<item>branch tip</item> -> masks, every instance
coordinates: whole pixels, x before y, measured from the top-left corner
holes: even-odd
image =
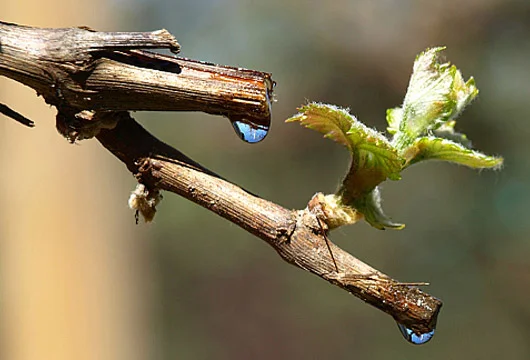
[[[13,110],[6,105],[0,103],[0,113],[1,113],[10,118],[28,127],[34,127],[35,123],[31,120],[25,117],[19,113]]]

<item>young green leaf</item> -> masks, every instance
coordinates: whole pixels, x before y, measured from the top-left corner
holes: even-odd
[[[473,77],[465,82],[460,72],[454,65],[438,63],[438,55],[445,48],[437,47],[421,53],[416,59],[403,106],[387,110],[388,131],[393,137],[391,143],[380,133],[365,126],[346,110],[330,105],[311,103],[300,108],[298,114],[287,120],[288,122],[299,121],[302,125],[320,132],[326,137],[345,145],[349,150],[352,157],[351,166],[336,194],[318,197],[315,201],[318,206],[320,215],[330,229],[343,225],[353,223],[363,217],[369,223],[378,229],[391,228],[401,229],[404,225],[392,222],[382,211],[378,185],[387,179],[398,180],[403,169],[415,163],[425,160],[440,160],[452,162],[474,168],[499,168],[502,164],[502,158],[485,155],[477,151],[469,149],[471,143],[465,135],[454,131],[455,119],[478,94]]]
[[[345,145],[350,151],[352,158],[352,163],[344,184],[348,191],[352,192],[351,197],[355,198],[359,194],[367,194],[380,183],[388,178],[395,180],[400,179],[400,174],[404,161],[387,139],[381,133],[369,128],[360,122],[346,110],[335,106],[318,103],[311,103],[300,108],[298,114],[286,120],[286,122],[298,121],[306,127],[321,132],[326,137]]]
[[[340,203],[344,206],[350,206],[364,214],[366,219],[374,226],[379,228],[390,227],[401,228],[401,224],[393,224],[385,217],[380,208],[378,197],[373,196],[376,186],[387,179],[398,180],[405,160],[398,155],[396,150],[384,136],[376,131],[365,126],[346,110],[335,106],[317,103],[311,103],[300,108],[298,114],[287,120],[287,122],[299,121],[302,125],[320,132],[326,137],[334,140],[346,146],[350,151],[352,158],[350,169],[344,179],[340,188],[337,193],[340,197]]]
[[[383,211],[381,205],[381,198],[379,188],[377,187],[366,195],[354,200],[353,206],[356,210],[364,215],[364,219],[372,226],[383,231],[386,228],[397,229],[401,229],[406,226],[403,224],[393,222]]]
[[[456,123],[455,119],[445,123],[441,126],[437,130],[433,131],[434,136],[436,137],[450,140],[460,144],[467,148],[471,148],[472,144],[465,134],[455,132],[454,127]]]
[[[487,168],[497,169],[501,167],[503,160],[501,157],[488,156],[479,152],[467,148],[461,144],[446,139],[430,136],[432,137],[424,137],[416,139],[413,145],[409,148],[407,156],[411,159],[407,166],[425,160],[441,160],[455,163],[478,169]]]
[[[403,110],[400,106],[395,108],[387,109],[386,116],[387,114],[386,119],[388,124],[387,131],[392,135],[396,134],[399,130],[400,123],[403,115]]]
[[[402,108],[402,112],[391,111],[391,116],[386,115],[391,129],[396,129],[393,142],[400,151],[404,151],[417,138],[437,129],[446,122],[458,116],[461,112],[477,95],[478,91],[472,77],[465,83],[460,72],[455,66],[448,63],[438,64],[438,55],[445,47],[438,47],[427,50],[417,57]]]
[[[348,135],[353,123],[358,121],[353,116],[349,114],[347,110],[340,108],[336,106],[318,103],[311,103],[299,108],[299,113],[286,120],[286,122],[293,122],[297,121],[306,127],[322,133],[324,137],[329,138],[347,147],[352,151],[352,141],[348,140]],[[366,128],[369,131],[376,132]]]

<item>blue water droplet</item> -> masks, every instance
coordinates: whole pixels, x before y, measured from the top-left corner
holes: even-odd
[[[243,114],[239,113],[230,113],[225,114],[232,124],[234,129],[239,137],[244,141],[250,143],[256,143],[262,141],[268,133],[271,124],[272,96],[275,84],[268,75],[264,80],[264,92],[265,98],[260,103],[260,108],[251,111],[247,108],[247,112]]]
[[[404,325],[399,323],[397,323],[398,327],[404,338],[408,341],[413,344],[419,345],[427,343],[434,335],[435,330],[433,329],[432,331],[420,334],[419,335],[415,333],[412,329],[408,328]]]
[[[254,125],[241,121],[233,121],[232,124],[235,131],[242,140],[249,143],[256,143],[264,139],[268,132],[268,127],[262,126],[258,126]]]

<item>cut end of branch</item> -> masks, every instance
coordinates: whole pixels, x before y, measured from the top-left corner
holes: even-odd
[[[160,29],[162,30],[157,30],[152,32],[153,37],[160,40],[161,44],[165,44],[169,45],[169,49],[171,52],[176,54],[180,52],[181,47],[177,40],[169,31],[165,29]]]

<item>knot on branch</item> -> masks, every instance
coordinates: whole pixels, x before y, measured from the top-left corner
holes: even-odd
[[[127,111],[106,111],[80,110],[64,107],[59,107],[56,119],[56,127],[59,133],[65,137],[69,142],[73,143],[79,140],[89,139],[98,135],[102,129],[114,129],[119,121],[130,117]]]
[[[309,202],[306,209],[311,213],[315,215],[318,220],[325,225],[325,230],[331,230],[336,228],[345,224],[352,224],[363,218],[363,214],[350,207],[341,206],[338,198],[332,195],[327,196],[322,193],[316,193]]]

